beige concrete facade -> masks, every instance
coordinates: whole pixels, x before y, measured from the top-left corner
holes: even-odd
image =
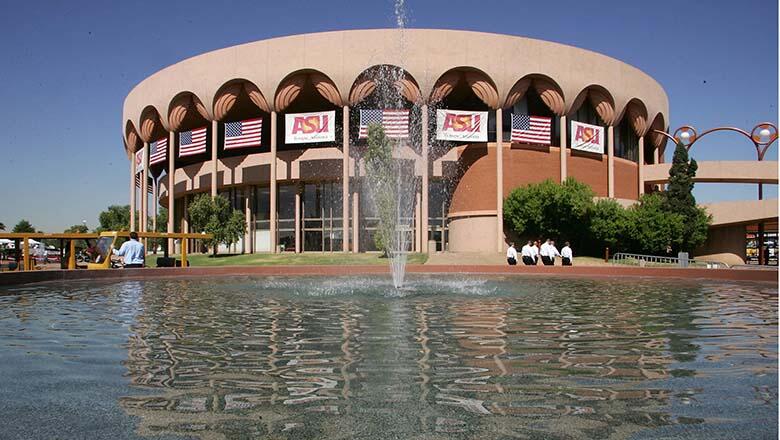
[[[667,129],[668,99],[660,84],[636,68],[604,55],[561,44],[513,36],[464,31],[418,29],[377,29],[318,33],[275,38],[217,50],[176,63],[146,78],[129,93],[123,106],[123,133],[127,155],[166,135],[170,141],[168,164],[153,171],[169,175],[161,180],[157,200],[180,214],[170,216],[168,229],[187,228],[186,196],[240,189],[243,195],[240,204],[250,226],[241,249],[260,252],[255,239],[261,235],[254,230],[256,190],[269,191],[268,249],[275,252],[282,236],[293,228],[295,238],[289,245],[298,253],[305,248],[304,187],[337,183],[340,195],[337,235],[330,231],[330,239],[342,237],[337,250],[358,252],[365,249],[360,182],[364,175],[358,146],[351,144],[350,117],[378,85],[367,73],[380,66],[395,66],[404,72],[394,85],[413,109],[422,109],[421,123],[424,128],[448,95],[459,87],[474,95],[497,122],[494,139],[486,144],[461,144],[444,151],[427,130],[422,130],[420,145],[403,145],[395,156],[411,161],[420,190],[415,196],[414,250],[427,251],[429,240],[448,244],[451,251],[495,251],[505,247],[501,203],[515,186],[550,178],[558,181],[570,176],[589,184],[599,196],[636,200],[654,164],[643,167],[644,148],[650,148],[655,156],[665,140],[650,129]],[[502,135],[502,116],[531,90],[536,93],[560,126],[553,146],[541,148],[509,142]],[[285,112],[322,111],[324,106],[340,112],[342,132],[330,146],[284,145],[283,125]],[[268,144],[247,155],[218,153],[220,124],[234,117],[236,111],[263,115],[270,123]],[[567,125],[584,103],[591,105],[606,128],[607,140],[603,155],[581,155],[567,148]],[[203,126],[210,128],[209,150],[200,161],[174,158],[176,133]],[[635,161],[615,156],[614,126],[626,122],[640,140],[646,138]],[[453,186],[453,198],[445,213],[430,214],[432,196],[429,187],[447,182]],[[285,226],[280,215],[284,203],[294,203],[295,226]],[[294,185],[294,199],[283,199],[281,187]],[[317,95],[301,100],[306,87],[313,87]]]

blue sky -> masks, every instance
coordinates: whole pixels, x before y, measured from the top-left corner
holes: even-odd
[[[393,27],[395,23],[392,1],[354,2],[349,1],[303,2],[230,1],[222,2],[170,1],[111,2],[82,0],[76,1],[5,2],[0,20],[0,53],[4,54],[0,75],[0,149],[3,159],[0,188],[0,220],[9,228],[24,217],[40,229],[53,233],[86,219],[89,226],[96,227],[98,213],[110,204],[128,204],[128,164],[121,141],[121,108],[125,96],[137,83],[163,67],[204,52],[236,44],[283,35],[342,29]],[[777,121],[778,85],[778,13],[776,1],[719,1],[699,2],[567,1],[549,2],[513,1],[407,0],[408,27],[461,29],[511,34],[554,41],[593,50],[633,64],[656,79],[668,91],[672,128],[688,123],[701,130],[720,125],[732,125],[750,130],[758,121]],[[699,160],[731,159],[754,160],[753,145],[736,135],[724,134],[703,138],[691,152]],[[698,184],[695,192],[700,202],[755,198],[756,185]],[[777,198],[777,186],[768,186],[766,197]],[[777,160],[777,144],[768,153],[767,160]]]

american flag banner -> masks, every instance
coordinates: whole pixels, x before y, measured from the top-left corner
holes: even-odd
[[[152,178],[153,177],[148,177],[147,182],[148,180],[147,191],[150,194],[154,193],[153,192],[153,186],[154,182]],[[137,173],[135,177],[135,185],[137,188],[141,188],[142,173]]]
[[[534,144],[551,145],[551,133],[552,119],[548,117],[532,116],[525,114],[511,114],[511,142],[520,142]]]
[[[368,125],[374,123],[381,124],[385,131],[386,137],[391,138],[400,139],[409,137],[409,111],[404,109],[399,110],[360,110],[359,138],[366,138],[368,135]]]
[[[165,162],[167,158],[168,141],[167,137],[158,140],[150,144],[150,149],[149,164],[152,165],[159,163]]]
[[[233,122],[224,123],[224,150],[261,146],[262,133],[262,117],[256,119],[252,119]]]
[[[206,140],[207,126],[193,130],[179,133],[179,157],[189,156],[207,152]]]

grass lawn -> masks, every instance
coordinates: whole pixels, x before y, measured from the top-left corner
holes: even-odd
[[[385,265],[389,264],[388,258],[382,258],[378,253],[303,253],[299,254],[291,253],[282,253],[278,254],[227,254],[214,257],[204,254],[194,254],[188,255],[188,260],[191,266],[227,266],[231,265],[254,266],[283,265]],[[427,255],[414,253],[408,255],[408,263],[413,264],[423,264],[427,259]]]

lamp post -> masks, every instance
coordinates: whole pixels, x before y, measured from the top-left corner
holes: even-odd
[[[734,127],[718,127],[707,130],[703,132],[699,135],[693,126],[686,125],[682,126],[676,130],[673,135],[660,130],[654,130],[654,132],[663,136],[675,143],[680,143],[689,151],[695,142],[699,139],[710,133],[718,131],[730,131],[738,133],[748,138],[753,144],[755,148],[757,156],[757,161],[762,162],[768,149],[778,138],[778,129],[774,124],[767,122],[762,122],[753,127],[750,132]],[[758,223],[758,257],[759,265],[765,264],[763,248],[764,246],[764,222]],[[763,183],[758,182],[758,200],[763,200]]]

